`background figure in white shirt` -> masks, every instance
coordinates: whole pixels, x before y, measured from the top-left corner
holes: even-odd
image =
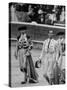
[[[64,34],[65,36],[64,32],[60,32],[57,34],[58,38],[57,42],[58,50],[58,57],[57,58],[58,64],[61,70],[65,69],[65,41]]]
[[[52,76],[53,69],[55,61],[56,53],[55,48],[56,42],[57,41],[53,39],[53,34],[54,36],[53,31],[49,31],[48,36],[49,36],[48,39],[47,39],[44,41],[42,50],[41,54],[39,58],[40,59],[42,64],[44,74],[43,72],[44,77],[49,81],[47,82],[49,82]]]
[[[58,41],[57,39],[56,50],[56,62],[53,69],[54,69],[53,72],[53,78],[51,80],[51,84],[65,84],[65,45],[64,32],[59,32],[58,34],[57,32]]]

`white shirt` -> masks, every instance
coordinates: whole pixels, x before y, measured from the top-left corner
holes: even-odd
[[[40,60],[43,56],[43,54],[44,56],[46,52],[46,54],[49,53],[54,53],[55,51],[55,46],[57,42],[55,41],[57,40],[51,39],[49,47],[48,49],[49,40],[50,40],[49,38],[45,40],[43,44],[42,53],[41,51]]]
[[[65,43],[65,42],[64,38],[60,39],[60,37],[57,41],[58,44]]]
[[[62,50],[63,46],[60,44],[65,44],[65,39],[64,38],[60,39],[60,37],[57,41],[58,52],[59,50],[62,54]]]

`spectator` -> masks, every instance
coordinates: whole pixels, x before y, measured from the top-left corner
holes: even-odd
[[[45,18],[43,13],[39,14],[39,16],[37,22],[37,23],[44,24],[45,24]]]
[[[53,23],[56,22],[56,15],[54,11],[53,13],[49,15],[49,20],[51,20],[51,24],[55,24]]]
[[[31,20],[32,22],[33,20],[34,13],[33,10],[32,5],[29,5],[28,9],[28,13],[27,13]]]
[[[62,8],[61,6],[58,6],[56,10],[56,13],[57,21],[60,21],[60,16]]]
[[[49,18],[50,14],[47,14],[45,17],[45,24],[51,25],[51,20]]]
[[[64,8],[63,6],[62,11],[60,17],[60,22],[64,22],[65,20],[65,13]]]
[[[61,24],[65,23],[65,7],[63,6],[53,5],[49,5],[35,4],[30,4],[16,3],[17,4],[13,3],[12,3],[9,8],[10,8],[10,21],[12,18],[12,21],[29,22],[33,22],[41,24],[44,24],[53,25],[55,21],[58,25],[58,23],[63,23]]]
[[[10,10],[11,8],[11,21],[17,21],[17,19],[15,11],[15,6],[16,5],[12,4]]]
[[[24,7],[26,6],[22,5],[24,6],[18,5],[17,4],[16,11],[16,15],[18,19],[18,21],[25,22],[30,22],[31,20],[26,11],[26,8],[24,11]]]

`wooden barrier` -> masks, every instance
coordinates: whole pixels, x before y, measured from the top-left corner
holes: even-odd
[[[26,34],[27,32],[28,36],[29,34],[33,42],[35,47],[33,48],[40,48],[41,50],[43,43],[43,42],[47,37],[48,39],[48,32],[49,30],[53,30],[54,34],[54,38],[58,38],[56,37],[56,33],[61,32],[59,31],[64,32],[65,32],[65,27],[62,27],[50,25],[38,24],[29,23],[19,22],[13,22],[9,23],[9,37],[12,41],[13,42],[14,41],[15,42],[18,35],[19,34],[18,29],[18,28],[22,26],[26,26],[27,28]]]
[[[26,34],[27,32],[28,36],[29,34],[32,40],[42,41],[46,39],[47,37],[48,39],[48,32],[49,30],[53,30],[54,34],[56,35],[56,32],[57,34],[60,30],[61,31],[65,32],[65,27],[61,27],[57,26],[48,25],[34,24],[30,23],[17,22],[13,22],[9,23],[10,27],[9,28],[10,38],[16,38],[18,34],[19,34],[18,29],[20,26],[24,26],[24,24],[27,28]],[[54,37],[56,38],[56,36]]]

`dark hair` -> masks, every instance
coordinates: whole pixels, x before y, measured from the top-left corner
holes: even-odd
[[[65,35],[65,32],[60,32],[56,34],[57,36],[64,35]]]

